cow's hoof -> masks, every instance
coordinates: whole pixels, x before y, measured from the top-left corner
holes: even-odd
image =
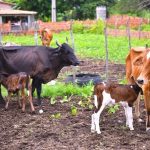
[[[101,134],[101,131],[97,131],[97,134]]]
[[[131,129],[130,127],[130,131],[133,131],[134,130],[133,126]]]

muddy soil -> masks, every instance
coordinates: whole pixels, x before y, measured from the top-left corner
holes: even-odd
[[[1,106],[0,111],[0,150],[150,150],[150,133],[145,132],[145,111],[143,101],[141,101],[141,116],[144,122],[139,123],[134,119],[134,126],[135,130],[131,131],[125,127],[125,118],[124,111],[122,107],[114,114],[109,114],[107,109],[104,110],[102,114],[100,124],[102,133],[99,135],[90,132],[91,115],[93,112],[87,108],[83,108],[77,104],[80,100],[80,97],[72,96],[70,102],[64,103],[60,103],[61,97],[58,100],[56,104],[50,105],[48,99],[42,99],[43,105],[44,113],[40,114],[38,112],[40,108],[36,107],[36,115],[31,115],[29,106],[27,105],[26,113],[21,113],[21,110],[18,109],[18,105],[16,101],[10,102],[9,109],[10,110],[6,111]],[[105,62],[98,60],[83,60],[78,70],[83,73],[97,73],[104,77],[105,75]],[[121,64],[117,64],[111,63],[109,66],[109,80],[117,82],[124,78],[125,72],[125,66]],[[67,73],[71,72],[72,68],[67,67],[62,70],[58,78],[60,80],[62,80],[62,76]],[[78,112],[76,116],[71,116],[70,109],[73,103],[78,109]],[[62,114],[57,118],[52,116],[57,113]]]

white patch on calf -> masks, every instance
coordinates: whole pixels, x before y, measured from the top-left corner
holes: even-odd
[[[131,88],[133,88],[132,84],[130,87]]]
[[[98,108],[98,104],[97,95],[94,95],[94,104],[96,108]]]
[[[150,59],[150,52],[148,52],[147,55],[147,59]]]
[[[125,112],[126,120],[126,126],[127,126],[131,129],[129,130],[134,130],[133,125],[133,118],[132,107],[129,107],[127,102],[120,102],[124,108]]]
[[[115,99],[112,99],[110,93],[108,93],[104,90],[102,93],[103,97],[103,103],[107,104],[106,105],[110,103],[113,104],[115,104]]]
[[[103,110],[106,106],[107,105],[111,102],[115,102],[115,100],[111,98],[111,95],[104,90],[102,93],[103,97],[102,105],[101,106],[99,110],[97,110],[99,111],[93,114],[92,115],[91,131],[91,132],[95,132],[96,131],[99,135],[101,133],[99,124],[100,118],[100,116]],[[95,101],[97,97],[95,95]]]

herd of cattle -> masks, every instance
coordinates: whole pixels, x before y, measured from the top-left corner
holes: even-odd
[[[56,78],[63,67],[66,66],[75,65],[73,66],[79,65],[79,62],[75,55],[73,50],[68,44],[64,43],[60,45],[56,42],[58,47],[56,48],[49,47],[52,39],[54,35],[48,29],[44,29],[41,33],[42,46],[1,46],[0,49],[0,103],[5,105],[5,109],[8,109],[8,104],[12,94],[16,93],[18,95],[19,105],[24,113],[25,109],[25,89],[27,88],[29,96],[29,100],[32,112],[36,112],[32,100],[32,96],[36,88],[38,99],[38,105],[41,105],[41,92],[42,84],[46,83]],[[140,94],[144,94],[144,101],[147,115],[146,118],[146,131],[150,130],[150,71],[149,67],[150,63],[150,49],[147,47],[140,47],[136,48],[132,48],[126,58],[126,77],[129,85],[125,85],[110,83],[99,83],[94,86],[94,103],[95,107],[94,112],[92,115],[91,132],[96,132],[99,134],[101,133],[100,129],[99,124],[100,115],[103,110],[108,104],[121,103],[124,107],[126,119],[126,124],[130,129],[134,131],[133,122],[132,108],[135,102],[135,113],[138,120],[141,121],[140,116],[139,104],[140,100]],[[7,102],[3,99],[1,91],[1,84],[7,89],[8,93]],[[20,102],[19,93],[20,91],[22,102]],[[30,80],[30,79],[32,79],[32,84]]]

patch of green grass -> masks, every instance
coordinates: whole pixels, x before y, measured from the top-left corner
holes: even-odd
[[[81,87],[75,84],[67,84],[58,82],[54,85],[49,85],[47,84],[43,85],[43,89],[42,96],[45,97],[55,97],[60,96],[64,97],[64,95],[66,96],[77,95],[79,96],[84,95],[91,96],[92,92],[92,86],[91,84],[84,86]]]

